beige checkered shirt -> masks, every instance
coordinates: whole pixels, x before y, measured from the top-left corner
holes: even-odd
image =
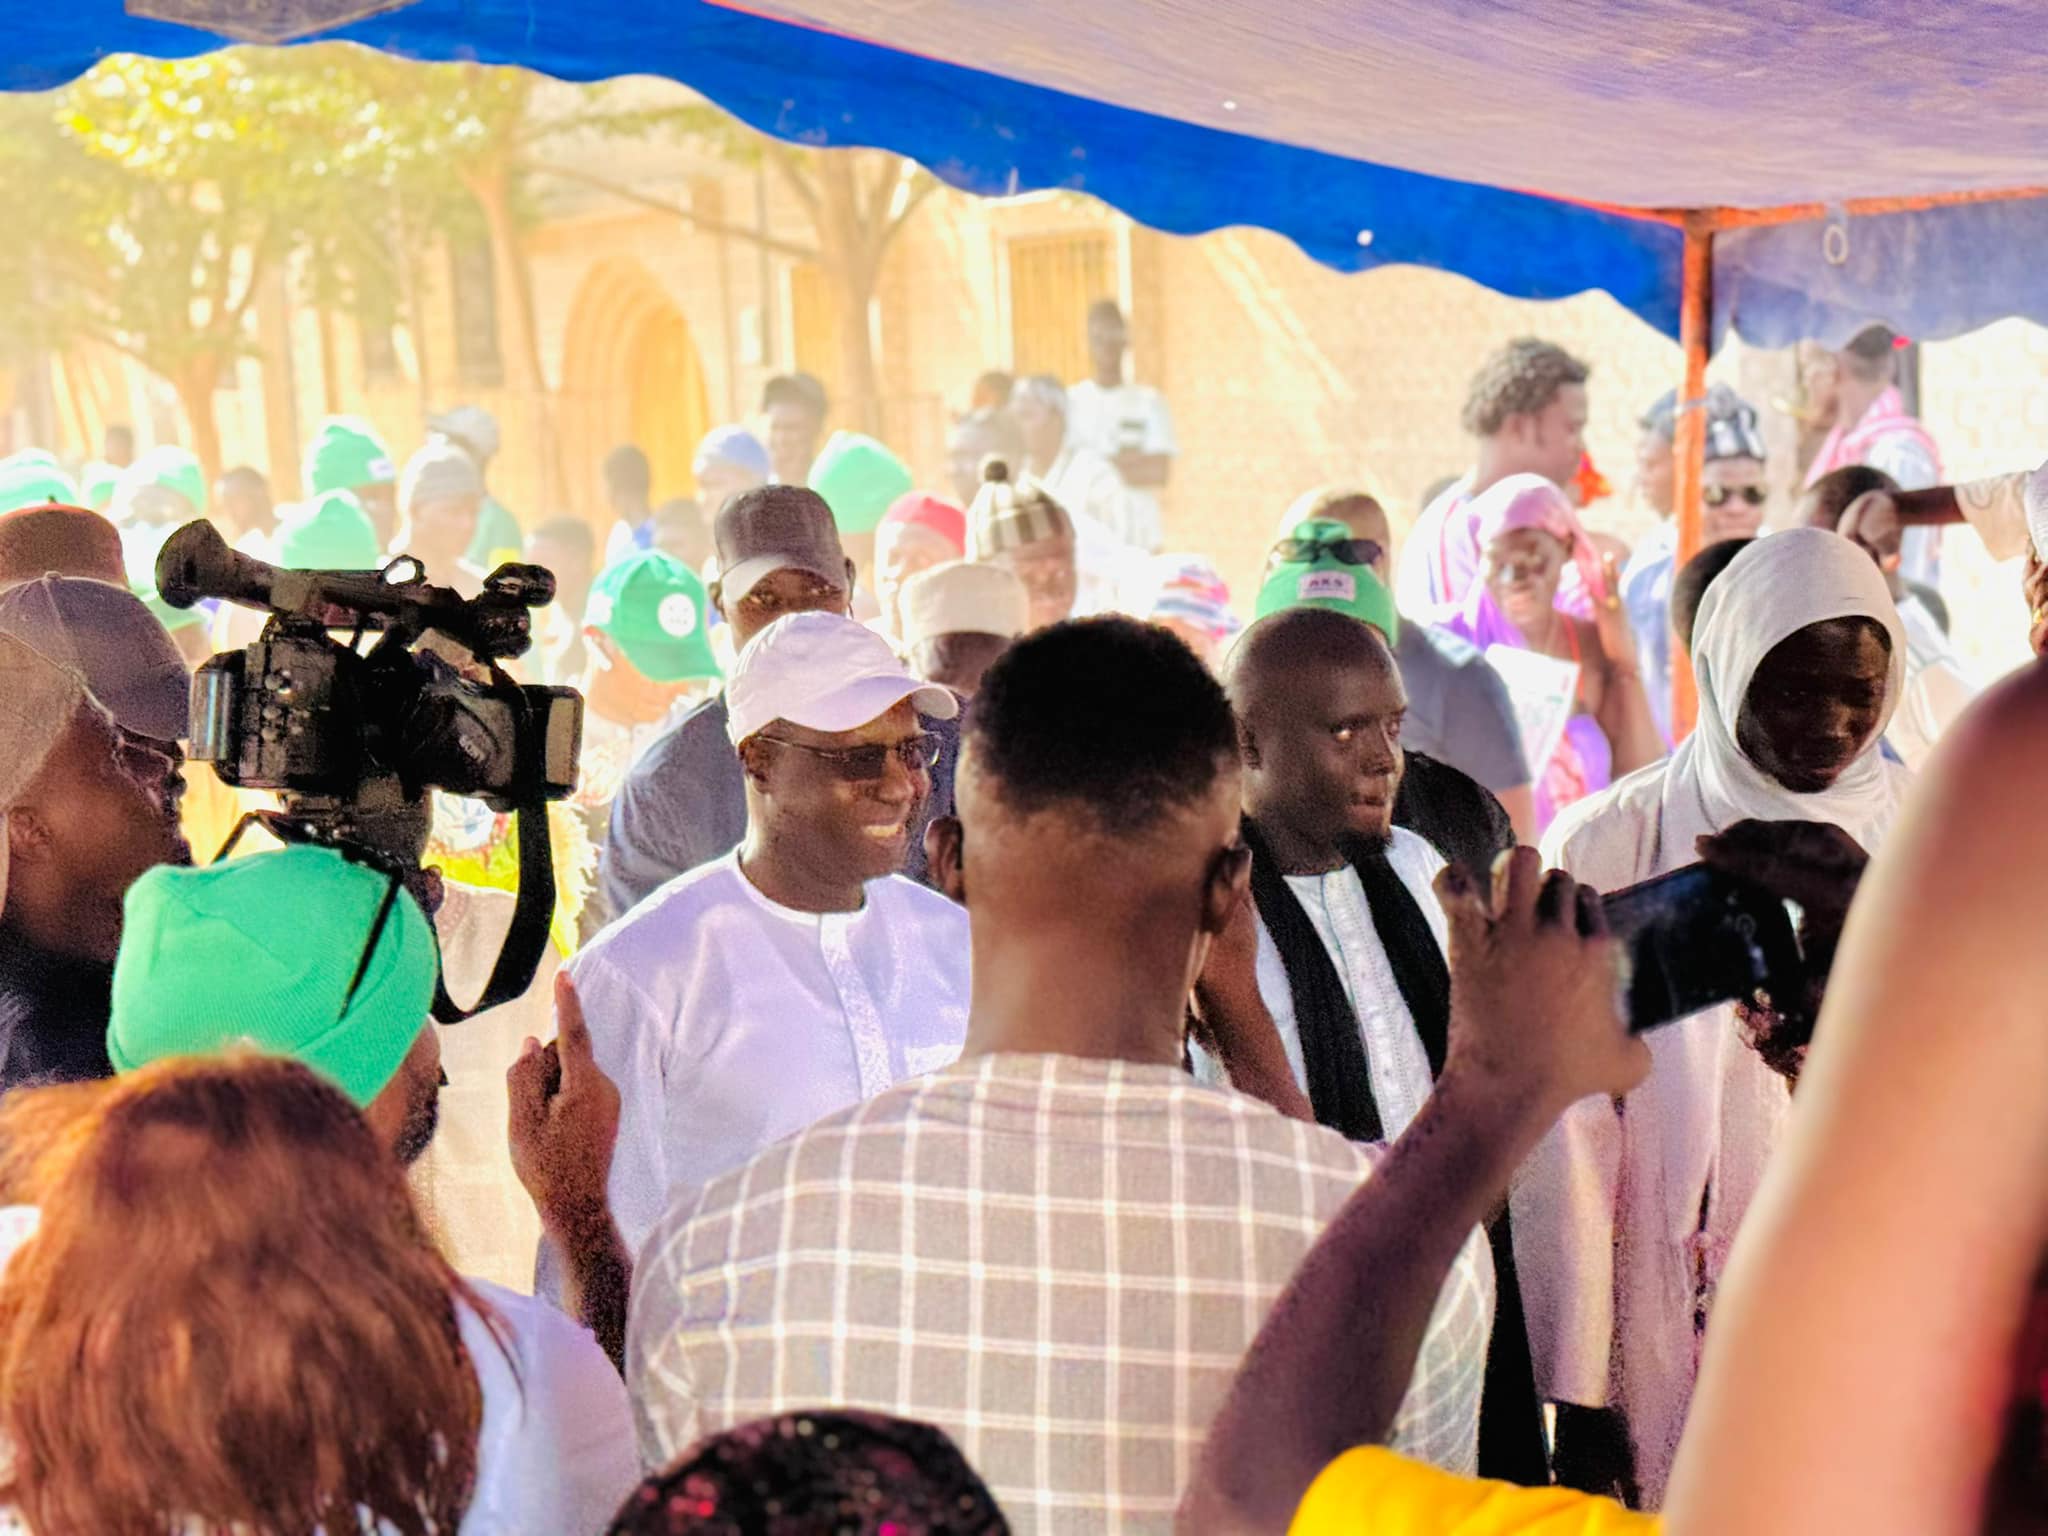
[[[650,1234],[636,1278],[628,1362],[644,1460],[662,1465],[703,1435],[792,1407],[851,1406],[931,1422],[949,1432],[988,1481],[1019,1533],[1166,1532],[1206,1428],[1267,1309],[1325,1223],[1372,1168],[1373,1153],[1227,1089],[1204,1086],[1176,1069],[1052,1056],[975,1057],[827,1119],[678,1201]],[[1450,1470],[1472,1472],[1494,1281],[1482,1236],[1467,1246],[1441,1297],[1391,1440],[1396,1448]]]

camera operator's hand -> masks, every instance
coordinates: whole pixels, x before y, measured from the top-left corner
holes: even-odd
[[[1650,1068],[1648,1047],[1629,1033],[1620,1011],[1616,943],[1607,933],[1598,895],[1560,871],[1545,873],[1537,850],[1521,846],[1498,863],[1492,903],[1455,864],[1439,874],[1436,888],[1449,920],[1452,1000],[1448,1056],[1440,1086],[1459,1084],[1540,1137],[1566,1108],[1591,1094],[1622,1095],[1641,1083]]]
[[[1847,832],[1829,823],[1747,820],[1697,840],[1700,859],[1717,870],[1748,881],[1802,909],[1798,933],[1806,968],[1799,996],[1768,998],[1737,1008],[1753,1045],[1769,1067],[1790,1081],[1796,1078],[1810,1040],[1846,917],[1869,856]]]

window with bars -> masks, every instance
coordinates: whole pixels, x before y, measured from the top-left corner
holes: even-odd
[[[1049,374],[1069,384],[1090,374],[1085,320],[1090,303],[1117,292],[1113,239],[1107,230],[1013,237],[1007,244],[1012,370],[1018,375]]]

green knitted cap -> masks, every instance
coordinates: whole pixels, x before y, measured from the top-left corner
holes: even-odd
[[[120,471],[110,464],[96,460],[88,463],[81,472],[80,489],[83,505],[93,511],[104,513],[111,503],[119,485]]]
[[[1269,566],[1254,609],[1257,619],[1291,607],[1312,606],[1343,612],[1380,629],[1390,646],[1398,639],[1400,621],[1393,596],[1369,566],[1346,564],[1327,549],[1310,559],[1279,562]],[[1329,544],[1353,539],[1349,526],[1333,520],[1314,520],[1297,525],[1289,537],[1297,542]]]
[[[78,505],[78,490],[71,480],[54,464],[25,452],[0,461],[0,513],[51,503],[66,505]]]
[[[276,534],[277,564],[290,570],[372,570],[384,565],[373,524],[356,497],[348,490],[332,490],[312,501],[293,508],[280,518]]]
[[[808,486],[826,501],[841,534],[867,534],[877,528],[893,501],[914,488],[914,477],[904,462],[879,441],[859,433],[834,432],[812,467]]]
[[[207,499],[204,475],[196,456],[189,450],[175,445],[161,445],[146,452],[122,473],[116,495],[131,502],[140,496],[146,505],[139,520],[173,523],[207,515]],[[145,493],[153,489],[170,492],[184,499],[190,508],[181,515],[163,515],[173,509],[162,508]]]
[[[304,472],[304,490],[309,501],[335,490],[351,490],[371,484],[396,484],[398,469],[388,449],[368,422],[356,417],[338,416],[324,420],[307,448]]]
[[[301,1061],[334,1081],[359,1107],[366,1106],[390,1083],[428,1020],[439,964],[432,928],[410,893],[397,892],[377,946],[351,998],[349,990],[390,883],[387,877],[323,848],[292,846],[198,868],[158,866],[138,879],[125,896],[123,936],[114,975],[107,1051],[117,1071],[128,1072],[165,1058],[213,1053],[240,1043]]]

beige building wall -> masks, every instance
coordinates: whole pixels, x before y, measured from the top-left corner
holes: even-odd
[[[1487,351],[1512,335],[1535,334],[1563,344],[1593,365],[1589,447],[1616,494],[1588,510],[1589,524],[1633,541],[1648,525],[1630,497],[1637,414],[1679,375],[1678,349],[1600,293],[1550,303],[1509,300],[1454,276],[1410,267],[1338,275],[1271,233],[1237,228],[1187,240],[1138,228],[1095,201],[1061,193],[987,201],[942,189],[925,201],[890,248],[867,325],[875,342],[884,435],[928,487],[945,487],[944,437],[979,372],[1046,349],[1014,334],[1011,254],[1020,244],[1066,236],[1101,242],[1111,255],[1106,286],[1131,312],[1134,376],[1166,392],[1182,447],[1165,501],[1168,544],[1211,555],[1248,611],[1263,553],[1291,499],[1317,484],[1352,480],[1376,491],[1404,529],[1428,486],[1467,467],[1470,446],[1457,423],[1468,380]],[[764,252],[744,233],[757,227],[796,249],[815,243],[807,215],[779,179],[745,168],[634,148],[632,183],[725,229],[723,233],[645,206],[560,187],[528,239],[542,368],[552,404],[459,382],[447,259],[436,251],[421,260],[423,334],[397,336],[398,370],[370,379],[354,325],[290,298],[265,326],[266,355],[241,367],[218,403],[226,462],[270,463],[277,432],[269,414],[289,407],[299,438],[335,409],[370,415],[402,458],[422,440],[425,412],[469,400],[498,412],[506,437],[493,488],[528,523],[567,510],[605,527],[598,463],[613,444],[637,440],[656,460],[656,497],[689,492],[688,455],[708,426],[751,417],[765,378],[798,364],[796,255]],[[2048,330],[2014,320],[1923,350],[1923,409],[1954,473],[1967,476],[2038,462],[2048,413]],[[1949,578],[1959,640],[1987,673],[2025,654],[2013,572],[1992,568],[1966,532],[1950,538]],[[1774,457],[1773,525],[1788,520],[1795,486],[1790,424],[1768,408],[1794,392],[1790,356],[1729,346],[1713,368],[1765,411]],[[564,495],[546,494],[539,444],[544,414],[560,438]],[[87,455],[103,422],[76,409],[63,412],[67,453]],[[162,398],[147,381],[130,381],[126,399]],[[1075,292],[1073,326],[1095,296]]]

